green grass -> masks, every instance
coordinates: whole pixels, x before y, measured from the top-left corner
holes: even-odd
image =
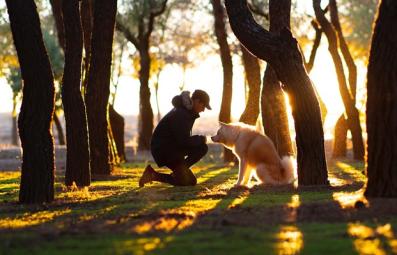
[[[56,180],[56,199],[53,203],[45,205],[27,206],[17,204],[19,183],[19,172],[0,172],[0,254],[135,254],[139,255],[150,254],[373,254],[391,254],[397,251],[397,239],[394,231],[397,225],[397,216],[385,213],[380,218],[371,211],[371,205],[367,208],[359,210],[352,207],[359,196],[359,191],[365,181],[365,177],[362,173],[363,163],[347,161],[329,161],[329,174],[333,188],[319,187],[301,188],[287,187],[254,187],[250,189],[231,189],[237,177],[237,168],[207,163],[202,163],[192,170],[198,175],[198,185],[194,187],[175,187],[154,183],[139,189],[136,184],[145,165],[131,162],[118,168],[113,176],[106,178],[97,178],[88,190],[71,190],[64,187],[61,174]],[[397,203],[396,199],[388,203]]]

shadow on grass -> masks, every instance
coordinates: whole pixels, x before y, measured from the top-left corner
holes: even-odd
[[[65,237],[71,239],[68,248],[72,251],[79,245],[86,247],[90,245],[97,247],[107,245],[114,251],[124,254],[129,251],[134,254],[146,254],[150,253],[163,254],[191,252],[197,247],[196,253],[214,252],[219,254],[220,249],[225,250],[231,254],[244,254],[266,253],[270,250],[277,251],[295,250],[310,254],[330,254],[334,247],[329,248],[319,247],[322,242],[332,245],[332,243],[321,239],[328,235],[330,239],[340,243],[344,250],[349,246],[353,247],[352,242],[346,234],[347,222],[364,219],[370,219],[374,214],[365,214],[366,209],[356,212],[355,209],[342,210],[337,202],[333,201],[334,191],[357,190],[353,183],[342,184],[334,187],[308,187],[296,189],[292,187],[272,187],[260,186],[249,189],[230,189],[236,178],[237,169],[228,167],[212,166],[195,170],[200,181],[196,187],[173,187],[157,183],[141,189],[135,188],[141,171],[127,170],[118,177],[114,176],[93,183],[92,189],[99,196],[87,201],[81,200],[76,201],[62,200],[38,209],[21,207],[5,214],[9,216],[18,213],[22,217],[24,213],[35,213],[36,224],[19,228],[12,231],[5,229],[0,230],[1,238],[12,247],[18,246],[22,248],[21,243],[34,244],[37,249],[44,243],[56,243],[63,244]],[[91,243],[87,239],[87,245],[76,240],[87,234],[98,243]],[[0,220],[5,215],[0,211]],[[44,216],[49,211],[49,217]],[[335,249],[336,254],[341,249]]]
[[[18,228],[20,232],[27,228],[34,228],[51,229],[55,232],[63,231],[69,226],[57,227],[53,223],[66,221],[70,218],[78,225],[82,225],[82,232],[84,232],[84,228],[90,226],[91,222],[95,221],[99,228],[103,225],[108,225],[130,219],[135,222],[143,221],[146,213],[150,219],[157,216],[155,212],[163,209],[178,208],[197,197],[198,194],[204,190],[203,187],[195,187],[191,195],[187,196],[183,193],[189,193],[188,187],[174,187],[162,186],[160,192],[155,192],[149,188],[148,190],[128,187],[112,193],[107,196],[89,201],[56,201],[52,204],[40,206],[23,206],[13,203],[9,203],[4,210],[0,210],[0,222],[14,219],[19,217],[21,221],[25,220],[29,221],[28,213],[35,215],[40,212],[47,212],[47,217],[42,216],[39,221],[34,216],[31,224],[26,224],[26,228],[21,224]],[[219,173],[212,175],[205,180],[201,185],[206,185],[210,188],[221,183],[230,177],[226,175],[222,175],[223,171],[219,171]],[[98,183],[93,185],[94,191],[112,191],[112,187],[106,186],[102,186]],[[126,179],[125,175],[118,178],[114,176],[103,180],[110,181],[121,180]],[[217,169],[217,167],[203,169],[201,176]],[[118,217],[119,214],[126,214],[126,217]]]

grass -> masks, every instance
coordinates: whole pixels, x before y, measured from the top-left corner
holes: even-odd
[[[116,169],[115,174],[107,178],[97,178],[88,190],[70,190],[62,186],[63,178],[60,173],[56,180],[56,201],[46,205],[26,206],[17,204],[19,172],[0,172],[0,254],[135,254],[139,255],[150,254],[390,254],[397,253],[397,239],[394,231],[397,226],[397,217],[393,207],[379,211],[378,204],[386,202],[369,201],[367,208],[355,209],[354,202],[361,197],[361,189],[366,179],[362,172],[364,167],[362,163],[345,160],[329,162],[329,179],[333,187],[317,187],[295,188],[291,186],[285,187],[264,187],[256,186],[249,189],[231,189],[237,177],[237,168],[223,165],[202,163],[193,169],[198,178],[198,185],[194,187],[175,187],[154,183],[139,189],[137,183],[144,165],[133,163],[126,164]],[[388,200],[387,204],[397,204],[397,200]]]

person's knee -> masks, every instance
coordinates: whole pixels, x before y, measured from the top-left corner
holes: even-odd
[[[175,176],[175,185],[178,186],[195,186],[197,183],[197,179],[194,175],[193,173],[188,173],[190,174],[185,173],[187,174]]]
[[[189,182],[189,186],[195,186],[197,183],[197,178],[194,176],[190,178]]]

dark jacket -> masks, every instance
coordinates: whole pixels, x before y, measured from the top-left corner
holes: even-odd
[[[172,103],[174,108],[161,119],[154,131],[151,142],[151,148],[152,154],[156,162],[159,166],[163,166],[167,164],[167,160],[177,157],[183,157],[190,148],[201,145],[205,143],[205,137],[197,135],[191,136],[192,127],[195,121],[199,116],[199,114],[191,110],[191,106],[186,102],[190,102],[190,98],[182,94],[173,98]]]

